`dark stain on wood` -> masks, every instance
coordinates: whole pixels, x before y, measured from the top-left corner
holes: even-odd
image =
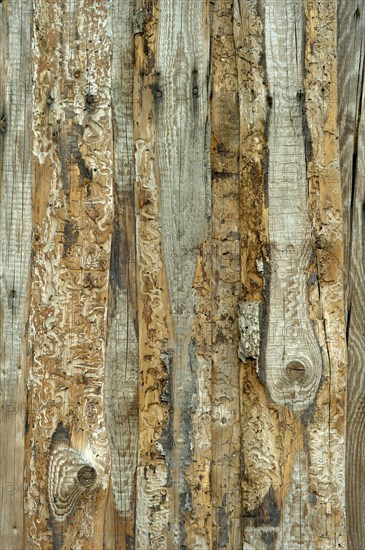
[[[244,513],[243,517],[251,520],[254,527],[265,527],[263,526],[277,527],[280,523],[281,515],[281,511],[278,503],[277,502],[275,492],[271,485],[268,492],[263,499],[262,504],[255,509],[251,511]]]
[[[223,497],[222,502],[223,506],[219,508],[219,512],[218,515],[219,519],[218,540],[218,548],[226,548],[229,543],[229,536],[228,523],[226,511],[226,501],[227,499],[226,494]]]
[[[262,531],[261,534],[261,539],[267,546],[267,550],[275,550],[275,542],[277,538],[277,533],[274,531]]]
[[[126,259],[128,257],[122,255],[121,251],[123,238],[119,220],[119,202],[116,201],[116,214],[114,222],[114,228],[112,236],[111,248],[110,271],[109,277],[112,293],[115,298],[118,290],[122,288],[122,271],[121,266],[122,262],[121,260],[122,258]]]
[[[163,385],[163,388],[161,394],[161,402],[167,403],[169,406],[169,414],[167,422],[164,424],[161,436],[158,441],[162,445],[168,467],[168,475],[166,485],[168,487],[172,487],[173,480],[172,477],[172,456],[174,445],[173,422],[174,409],[173,394],[173,366],[174,352],[172,349],[168,349],[159,355],[167,375]]]
[[[66,256],[69,252],[71,247],[77,243],[79,235],[79,230],[75,227],[73,222],[69,220],[65,222],[64,231],[64,239],[63,243],[64,251],[64,256]]]

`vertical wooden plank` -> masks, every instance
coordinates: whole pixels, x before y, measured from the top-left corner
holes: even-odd
[[[111,23],[112,59],[111,63],[114,152],[114,182],[115,212],[110,273],[110,300],[108,342],[106,361],[105,400],[105,408],[111,455],[111,483],[106,520],[104,546],[108,549],[134,549],[135,529],[135,491],[138,432],[138,331],[136,258],[135,217],[135,178],[133,124],[134,39],[134,31],[136,24],[134,9],[135,1],[113,0],[110,5]]]
[[[240,88],[242,179],[242,267],[244,299],[240,309],[242,374],[242,419],[244,456],[243,492],[244,522],[244,548],[346,548],[344,497],[344,411],[346,387],[346,349],[344,335],[342,268],[343,264],[342,211],[338,164],[338,142],[336,122],[336,4],[330,1],[316,2],[311,0],[265,1],[242,0],[236,3],[236,40]]]
[[[172,445],[171,381],[172,352],[169,343],[172,333],[169,298],[163,262],[161,227],[159,219],[161,203],[160,181],[157,158],[157,111],[162,92],[157,86],[156,49],[156,33],[160,13],[159,2],[155,0],[139,0],[136,5],[134,105],[134,124],[136,187],[136,196],[138,285],[139,366],[140,370],[138,455],[137,472],[136,531],[136,549],[163,549],[171,547],[172,503],[172,481],[170,469],[170,456]]]
[[[325,547],[336,546],[346,548],[347,542],[345,504],[346,379],[347,375],[347,361],[344,316],[343,257],[343,219],[341,185],[339,175],[339,154],[337,116],[338,101],[337,96],[337,2],[327,0],[320,3],[310,0],[305,0],[304,7],[306,21],[305,76],[306,109],[310,141],[310,159],[307,166],[310,211],[315,238],[318,281],[318,300],[311,298],[322,320],[322,329],[315,322],[323,359],[322,379],[317,398],[317,407],[313,416],[313,425],[308,424],[308,446],[310,450],[310,489],[317,497],[316,506],[318,513],[313,517],[315,542]]]
[[[179,248],[180,261],[184,263],[187,255],[194,275],[189,296],[187,288],[185,292],[189,299],[186,303],[185,311],[181,308],[175,312],[176,328],[175,338],[178,345],[185,335],[189,339],[188,348],[190,373],[189,378],[190,387],[184,387],[184,400],[188,410],[183,412],[182,419],[186,436],[183,465],[185,469],[184,493],[180,500],[182,531],[181,547],[197,550],[210,550],[214,547],[212,499],[213,490],[212,479],[213,448],[212,443],[212,343],[213,334],[212,313],[213,306],[212,301],[213,282],[212,267],[211,183],[210,164],[210,149],[211,133],[209,103],[211,90],[209,57],[210,53],[210,17],[208,1],[190,3],[185,9],[189,10],[183,20],[188,32],[185,47],[188,51],[189,63],[186,67],[180,62],[178,81],[174,93],[183,89],[177,105],[185,111],[184,122],[188,129],[182,128],[179,133],[179,154],[186,160],[179,174],[184,191],[179,197],[180,204],[174,209],[179,217],[178,209],[183,212],[180,223],[184,233]],[[180,364],[181,380],[185,377],[186,365]],[[186,282],[180,273],[178,282],[182,287]],[[179,293],[175,291],[175,298],[179,300]],[[180,269],[176,260],[175,271]],[[178,45],[181,40],[178,33],[177,38]],[[180,54],[176,51],[177,60]],[[177,423],[176,430],[180,431]]]
[[[172,546],[178,548],[186,544],[185,521],[191,506],[191,494],[185,476],[192,459],[191,448],[192,414],[196,406],[197,390],[196,370],[197,354],[195,341],[192,337],[194,302],[193,282],[196,269],[199,247],[207,236],[206,209],[206,158],[205,135],[207,119],[207,85],[209,44],[207,28],[203,27],[203,8],[205,3],[198,0],[175,1],[171,0],[160,0],[160,15],[158,33],[156,94],[161,93],[158,103],[157,145],[161,187],[161,206],[160,221],[162,229],[162,245],[172,311],[173,337],[171,341],[172,363],[172,376],[173,437],[174,443],[170,459],[174,501]]]
[[[205,303],[200,307],[207,309],[207,287],[202,272],[199,248],[207,236],[206,205],[206,150],[208,35],[202,24],[207,18],[205,4],[197,1],[175,2],[164,0],[158,7],[153,3],[141,5],[140,18],[147,20],[136,43],[136,93],[139,98],[135,110],[137,197],[137,214],[140,274],[139,314],[141,371],[139,467],[137,502],[137,547],[142,548],[174,548],[186,546],[210,548],[209,497],[210,439],[207,433],[205,446],[199,447],[199,423],[192,429],[192,417],[197,418],[204,429],[208,429],[210,362],[199,324],[204,321],[204,312],[194,321],[194,303]],[[201,256],[205,259],[207,249],[201,248]],[[157,44],[155,40],[157,16],[158,20]],[[204,515],[197,517],[197,510]]]
[[[240,363],[237,352],[239,344],[238,309],[241,291],[240,260],[240,188],[239,155],[240,133],[237,70],[233,23],[233,1],[217,0],[214,4],[212,15],[212,39],[211,68],[212,74],[211,115],[212,231],[212,262],[213,266],[212,305],[212,454],[213,548],[242,548],[241,446],[240,413]]]
[[[24,456],[25,394],[25,340],[28,280],[29,276],[32,220],[31,203],[31,63],[31,1],[11,0],[0,4],[1,29],[0,34],[0,66],[2,75],[0,89],[0,177],[1,181],[0,214],[1,243],[0,248],[0,336],[1,340],[0,363],[0,396],[1,406],[0,429],[0,487],[1,491],[0,548],[23,548],[23,490]]]
[[[25,547],[30,548],[102,548],[104,512],[109,477],[110,461],[103,402],[107,307],[113,207],[112,173],[113,169],[110,81],[110,49],[106,1],[84,0],[59,3],[40,0],[34,3],[33,73],[34,89],[33,129],[34,203],[33,208],[35,231],[34,237],[29,330],[29,368],[27,420]]]
[[[347,304],[348,384],[346,474],[346,498],[348,521],[348,532],[349,548],[354,550],[361,547],[365,538],[365,504],[363,491],[364,461],[364,438],[363,433],[364,411],[364,386],[363,365],[365,354],[365,305],[364,292],[365,284],[364,225],[365,183],[364,102],[364,43],[365,21],[365,2],[361,0],[355,3],[339,2],[338,9],[338,60],[340,155],[342,186],[344,203],[345,251],[345,274],[347,282]]]

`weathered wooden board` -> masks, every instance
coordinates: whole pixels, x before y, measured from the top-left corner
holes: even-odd
[[[240,136],[237,67],[233,27],[233,1],[219,0],[215,3],[211,16],[211,176],[212,202],[212,462],[211,477],[212,481],[213,531],[213,545],[218,548],[242,548],[242,506],[241,481],[242,470],[240,408],[240,363],[238,355],[239,335],[237,316],[241,291],[240,256],[240,173],[239,154]]]
[[[339,115],[341,175],[344,205],[345,247],[346,300],[348,359],[348,412],[347,423],[346,486],[349,548],[355,550],[363,546],[365,538],[365,506],[364,493],[362,489],[364,476],[364,397],[365,385],[364,372],[365,350],[365,255],[364,248],[365,226],[365,173],[364,76],[365,1],[357,2],[340,2],[338,13],[338,49]]]
[[[110,44],[106,3],[95,0],[84,0],[63,4],[41,0],[34,3],[33,24],[33,159],[34,175],[33,219],[34,229],[29,331],[29,374],[27,388],[25,542],[26,548],[102,548],[104,515],[110,471],[110,455],[105,424],[104,381],[109,273],[113,211],[113,152],[110,95]]]
[[[244,290],[241,308],[242,406],[244,548],[342,548],[346,546],[344,487],[344,449],[346,369],[345,329],[343,312],[342,255],[342,217],[336,118],[336,2],[284,0],[258,2],[241,0],[236,2],[235,14],[240,88],[242,188],[242,271]]]
[[[104,545],[108,550],[130,548],[134,546],[135,520],[136,473],[138,433],[138,327],[135,222],[135,173],[133,127],[134,39],[134,1],[114,0],[110,5],[110,18],[112,51],[111,82],[114,152],[114,205],[115,211],[110,264],[109,293],[109,319],[108,342],[105,371],[105,395],[104,400],[109,442],[111,453],[111,480],[105,526]]]
[[[1,73],[0,96],[0,226],[1,239],[0,250],[0,336],[1,340],[0,363],[0,400],[1,406],[0,429],[0,487],[1,493],[0,548],[20,550],[23,546],[23,487],[24,453],[25,387],[25,355],[24,336],[26,331],[27,297],[29,277],[32,222],[31,199],[32,180],[31,175],[31,16],[31,1],[14,0],[0,4],[0,59]]]

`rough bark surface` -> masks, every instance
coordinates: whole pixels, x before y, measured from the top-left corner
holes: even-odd
[[[3,76],[0,85],[0,225],[2,232],[0,259],[1,408],[0,439],[1,492],[0,549],[181,550],[244,550],[347,549],[360,550],[364,539],[363,457],[364,260],[363,105],[364,1],[326,0],[2,0],[1,7],[0,63]],[[350,361],[347,469],[347,529],[346,525],[345,478],[347,343]],[[342,86],[337,100],[337,72]]]

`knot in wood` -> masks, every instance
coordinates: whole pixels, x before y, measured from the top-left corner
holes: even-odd
[[[6,116],[5,115],[0,118],[0,130],[4,133],[6,128],[7,122]]]
[[[294,382],[298,381],[302,379],[304,375],[306,370],[304,365],[298,361],[293,361],[288,364],[286,368],[287,375],[289,379],[293,382]]]
[[[96,471],[93,467],[86,465],[80,468],[77,474],[77,478],[80,484],[84,486],[90,486],[95,482],[96,478]]]

